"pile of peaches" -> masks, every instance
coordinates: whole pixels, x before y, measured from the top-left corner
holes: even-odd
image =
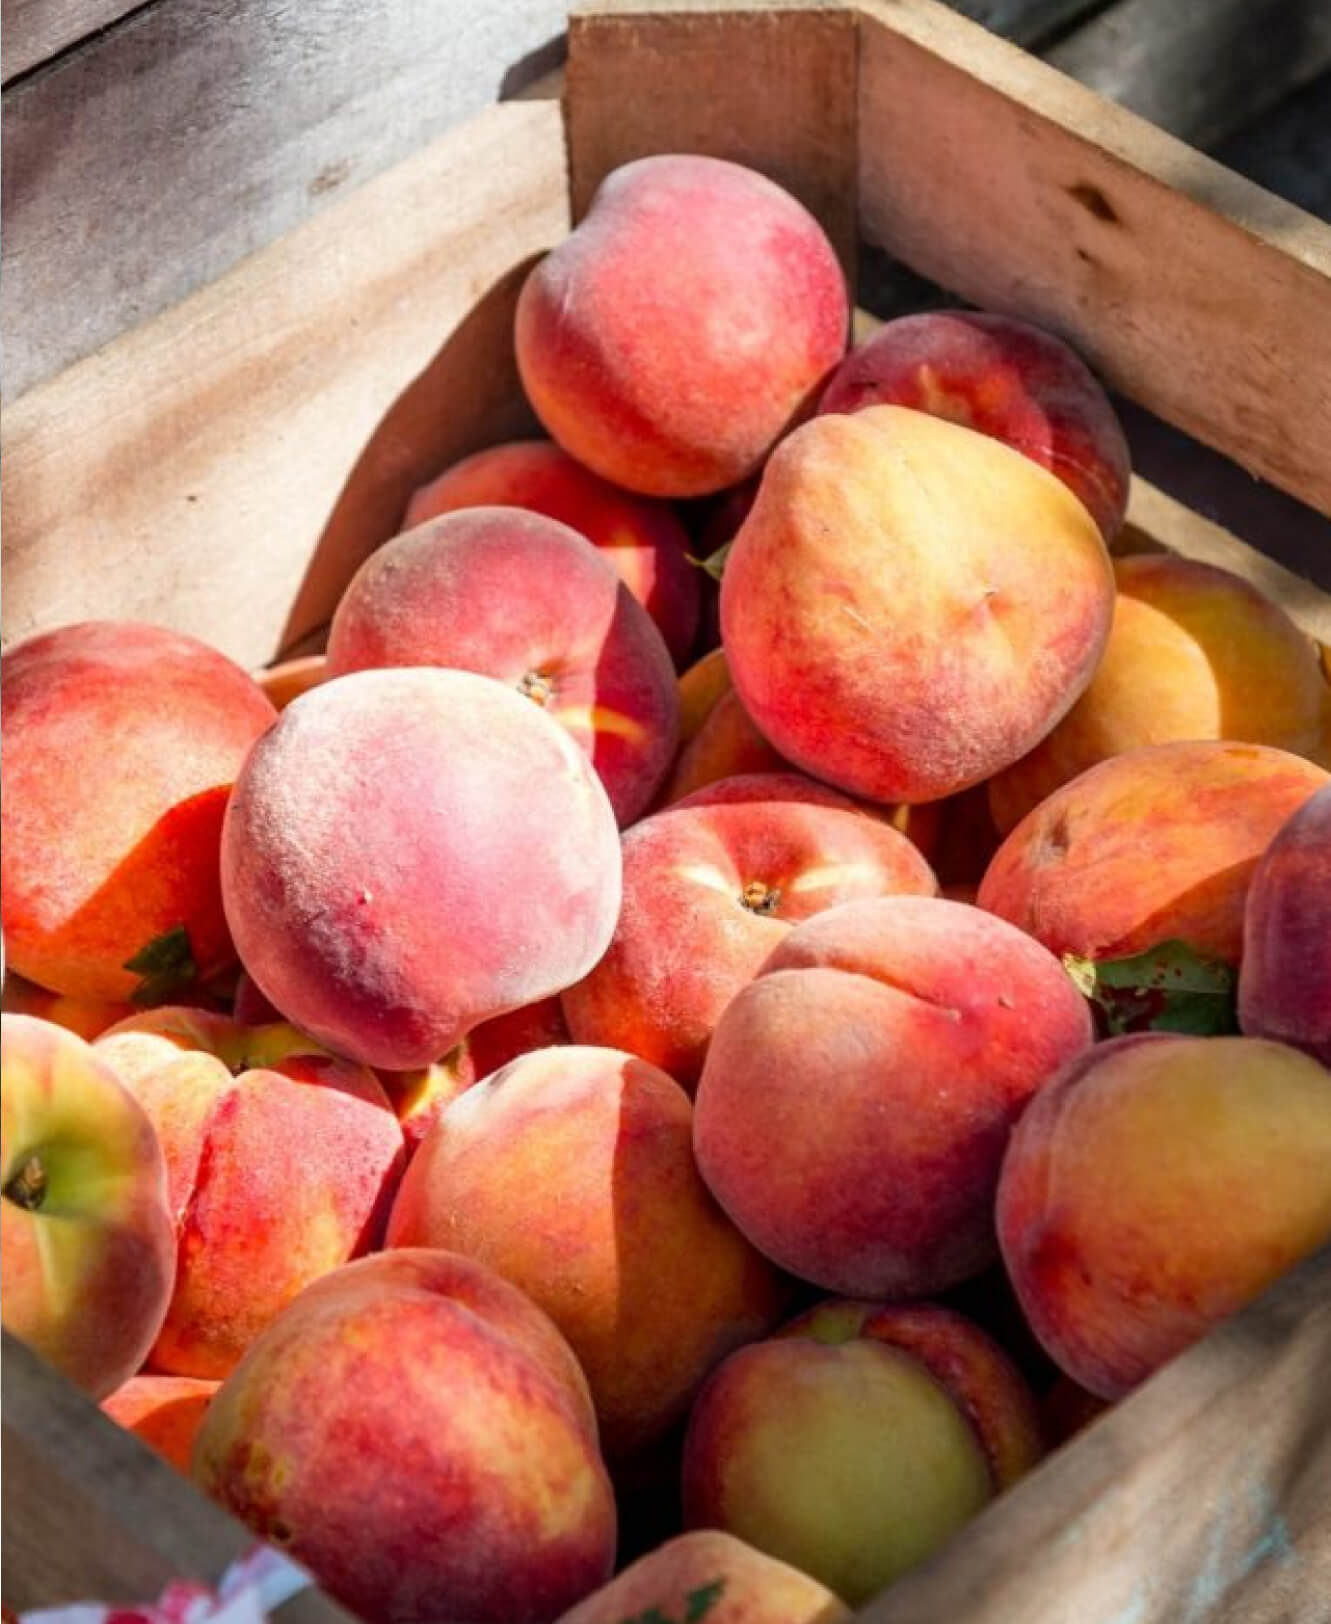
[[[367,1621],[784,1624],[837,1618],[929,1554],[1056,1443],[1331,1238],[1331,698],[1316,645],[1244,579],[1167,553],[1121,552],[1129,451],[1102,387],[1062,340],[1009,317],[958,310],[895,319],[848,353],[848,289],[818,223],[775,183],[733,164],[666,155],[612,173],[584,221],[529,274],[514,335],[523,385],[551,439],[494,447],[442,472],[347,585],[321,654],[252,676],[201,642],[151,625],[84,622],[32,636],[3,660],[3,1322]]]

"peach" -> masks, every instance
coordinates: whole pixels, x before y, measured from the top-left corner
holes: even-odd
[[[136,1436],[184,1475],[188,1476],[193,1445],[207,1407],[220,1384],[216,1381],[186,1377],[145,1374],[134,1376],[102,1401],[101,1409],[113,1420]]]
[[[61,1027],[24,1014],[0,1016],[0,1248],[4,1278],[3,1327],[39,1352],[77,1386],[99,1400],[120,1386],[141,1365],[163,1322],[172,1293],[176,1251],[162,1150],[146,1113],[87,1042]]]
[[[962,310],[939,310],[903,316],[886,322],[845,358],[822,395],[819,412],[850,413],[872,405],[895,405],[919,410],[995,437],[1058,477],[1085,505],[1108,542],[1119,530],[1126,510],[1131,473],[1129,451],[1119,420],[1103,389],[1080,357],[1056,335],[1008,315]]]
[[[359,672],[316,687],[290,705],[247,760],[228,807],[222,841],[222,880],[227,912],[244,965],[266,996],[296,1024],[339,1053],[374,1066],[403,1071],[434,1062],[483,1020],[557,993],[586,974],[608,946],[620,903],[620,851],[613,811],[595,772],[572,738],[537,706],[496,680],[466,672],[424,668]]]
[[[520,441],[484,449],[453,465],[411,497],[403,523],[404,530],[459,508],[498,505],[528,509],[570,526],[595,546],[657,625],[676,664],[683,662],[692,647],[697,628],[700,599],[700,575],[689,559],[688,536],[670,506],[620,489],[585,468],[553,442]]]
[[[621,913],[608,950],[590,974],[563,993],[564,1014],[575,1042],[626,1049],[666,1071],[688,1089],[696,1082],[714,1026],[730,999],[753,975],[791,925],[839,902],[901,890],[931,894],[936,888],[930,868],[908,839],[830,789],[791,773],[736,777],[711,786],[628,829],[623,837],[624,891]]]
[[[1276,604],[1229,571],[1173,555],[1142,553],[1113,562],[1118,592],[1110,638],[1091,684],[1061,722],[1029,754],[991,779],[988,792],[995,820],[1004,835],[1057,788],[1100,761],[1149,745],[1187,739],[1221,739],[1265,744],[1331,764],[1331,693],[1322,677],[1315,645]]]
[[[1239,1021],[1244,1034],[1275,1039],[1304,1050],[1331,1067],[1331,786],[1329,782],[1303,803],[1279,829],[1255,868],[1246,901],[1242,960],[1238,988]]]
[[[136,1012],[132,1004],[66,997],[46,990],[9,972],[5,975],[0,998],[0,1008],[6,1013],[29,1015],[65,1028],[89,1042],[110,1026]]]
[[[276,711],[248,675],[224,656],[194,639],[152,625],[87,621],[33,637],[6,651],[0,664],[4,793],[1,840],[0,893],[9,962],[20,974],[52,991],[81,1000],[161,999],[232,964],[235,956],[223,913],[218,875],[219,836],[228,793],[251,746],[272,723]]]
[[[530,402],[551,436],[580,462],[625,488],[653,496],[686,497],[714,493],[750,475],[844,354],[849,320],[848,294],[836,255],[817,222],[794,198],[763,176],[734,163],[703,156],[666,154],[628,162],[604,178],[583,221],[530,273],[518,301],[515,336],[518,367]]]
[[[869,1599],[944,1543],[955,1530],[1038,1461],[1041,1450],[1035,1401],[1007,1357],[980,1329],[955,1312],[932,1304],[888,1305],[831,1300],[815,1307],[772,1339],[733,1353],[709,1379],[690,1416],[683,1463],[685,1520],[691,1527],[719,1527],[822,1582],[854,1606]]]
[[[639,1559],[563,1616],[558,1624],[625,1624],[625,1620],[708,1620],[708,1624],[851,1624],[851,1614],[835,1595],[815,1579],[760,1552],[721,1530],[705,1529],[677,1535]]]
[[[165,1153],[170,1203],[178,1237],[178,1266],[169,1308],[149,1359],[156,1372],[218,1380],[227,1374],[253,1339],[308,1282],[378,1244],[404,1161],[403,1134],[379,1081],[367,1069],[336,1058],[288,1025],[245,1028],[226,1016],[165,1006],[122,1022],[96,1041],[95,1051],[140,1102],[155,1127]]]
[[[758,730],[733,687],[720,694],[692,739],[680,752],[662,798],[666,804],[676,803],[698,790],[726,778],[757,773],[786,773],[795,771]]]
[[[720,1211],[698,1174],[692,1152],[692,1104],[682,1088],[658,1068],[619,1050],[568,1045],[529,1053],[470,1089],[448,1109],[418,1150],[394,1204],[386,1241],[391,1246],[444,1246],[484,1263],[527,1293],[564,1334],[587,1374],[607,1458],[623,1457],[653,1442],[684,1413],[700,1381],[728,1351],[769,1331],[786,1304],[786,1291],[775,1270],[748,1245]]]
[[[596,1444],[594,1417],[578,1362],[547,1317],[515,1288],[472,1260],[436,1250],[401,1250],[358,1260],[314,1283],[263,1333],[211,1403],[196,1444],[193,1469],[199,1485],[256,1532],[311,1570],[324,1588],[363,1618],[429,1624],[442,1620],[527,1624],[553,1620],[611,1577],[617,1525],[613,1496]]]
[[[680,705],[680,747],[686,747],[701,729],[716,704],[732,686],[723,648],[717,647],[708,651],[682,673],[678,682]]]
[[[1182,941],[1201,957],[1237,966],[1241,954],[1245,899],[1256,862],[1284,821],[1328,780],[1328,773],[1306,760],[1266,746],[1218,741],[1181,741],[1136,750],[1098,764],[1050,795],[1009,834],[985,872],[978,895],[979,905],[1031,933],[1056,955],[1103,960],[1135,956],[1170,940]]]
[[[461,509],[396,537],[369,557],[349,584],[334,614],[327,648],[330,675],[390,666],[442,666],[471,671],[502,681],[544,709],[584,750],[603,782],[621,825],[632,821],[647,808],[669,769],[678,740],[678,696],[671,658],[653,622],[591,545],[566,526],[518,508]]]
[[[326,655],[320,653],[282,661],[254,673],[255,681],[279,712],[301,694],[328,678]]]
[[[474,1029],[466,1040],[472,1070],[476,1079],[487,1077],[510,1061],[534,1050],[571,1042],[559,997],[550,997],[495,1018]]]
[[[1118,1399],[1229,1314],[1254,1298],[1296,1262],[1331,1238],[1331,1072],[1303,1052],[1261,1038],[1197,1038],[1157,1032],[1113,1038],[1072,1061],[1032,1102],[1012,1136],[997,1195],[997,1224],[1004,1260],[1030,1324],[1055,1362],[1082,1387],[1105,1399]]]
[[[728,554],[720,593],[723,640],[734,685],[756,726],[778,752],[804,771],[869,800],[914,802],[941,799],[977,783],[1024,755],[1067,711],[1089,682],[1109,633],[1114,579],[1103,540],[1085,508],[1056,478],[1007,446],[976,432],[907,408],[877,405],[850,416],[822,415],[793,432],[769,458],[755,504]]]
[[[439,1060],[426,1066],[404,1071],[380,1070],[377,1075],[401,1124],[408,1159],[413,1155],[437,1119],[460,1094],[473,1085],[479,1075],[476,1071],[469,1037]]]
[[[1013,1125],[1035,1091],[1093,1039],[1088,1008],[1056,960],[1029,936],[967,904],[928,897],[892,896],[845,904],[808,919],[778,943],[756,976],[728,1005],[717,1024],[697,1091],[694,1144],[702,1177],[743,1234],[778,1265],[826,1290],[873,1297],[924,1295],[945,1289],[984,1269],[996,1255],[992,1205],[1002,1159]]]

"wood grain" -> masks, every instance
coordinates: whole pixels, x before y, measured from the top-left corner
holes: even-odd
[[[3,18],[3,62],[0,71],[6,83],[131,12],[143,0],[6,0]]]
[[[337,204],[190,299],[18,400],[3,416],[4,635],[11,640],[46,626],[93,616],[157,621],[203,637],[247,666],[262,663],[327,618],[338,591],[362,557],[395,529],[410,489],[468,450],[531,428],[511,357],[512,305],[522,266],[568,231],[568,212],[558,106],[530,100],[498,106]]]
[[[1331,1579],[1331,1248],[1293,1271],[1268,1294],[1171,1364],[992,1505],[929,1563],[901,1580],[859,1614],[862,1624],[1139,1624],[1327,1624]]]
[[[973,303],[1043,322],[1073,342],[1113,387],[1327,515],[1331,508],[1331,229],[928,0],[860,0],[860,227],[867,239]]]
[[[656,7],[654,16],[635,4],[612,8],[577,8],[569,15],[566,120],[573,216],[581,219],[601,178],[618,164],[658,152],[685,151],[725,158],[757,168],[787,188],[820,219],[853,283],[856,239],[856,22],[845,6],[816,4],[800,11],[759,4]]]
[[[215,1588],[225,1568],[257,1543],[248,1529],[216,1506],[6,1331],[3,1336],[3,1516],[5,1551],[4,1600],[15,1612],[94,1599],[122,1603],[153,1602],[168,1582],[185,1577]],[[281,1624],[354,1624],[349,1614],[312,1587],[297,1594],[272,1613]]]

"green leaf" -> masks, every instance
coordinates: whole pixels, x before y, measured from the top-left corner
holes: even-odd
[[[1201,1036],[1225,1035],[1237,1032],[1237,973],[1232,965],[1200,955],[1185,942],[1173,938],[1135,956],[1097,961],[1071,954],[1063,955],[1063,965],[1074,984],[1093,1004],[1102,1035],[1113,1036],[1131,1032],[1162,1031]]]
[[[139,984],[130,994],[130,1001],[136,1005],[149,1006],[170,1001],[198,977],[198,973],[186,927],[180,925],[156,937],[124,963],[123,968],[142,977]]]
[[[720,1598],[725,1588],[726,1580],[721,1577],[688,1593],[686,1600],[685,1624],[697,1624],[714,1606]]]
[[[701,569],[718,582],[722,579],[728,556],[734,541],[725,544],[705,558],[690,554],[685,555],[688,562]]]

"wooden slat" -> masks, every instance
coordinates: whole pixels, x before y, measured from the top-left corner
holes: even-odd
[[[1328,515],[1331,508],[1331,230],[928,0],[861,0],[860,70],[861,228],[865,236],[920,273],[981,305],[1038,320],[1069,337],[1111,384],[1161,416]]]
[[[215,1587],[227,1566],[256,1545],[253,1534],[199,1492],[6,1331],[3,1337],[3,1518],[5,1549],[4,1600],[16,1612],[83,1601],[152,1602],[171,1580],[187,1578]],[[272,1616],[282,1624],[353,1624],[351,1615],[311,1587],[285,1601]]]
[[[1178,0],[1121,0],[1056,45],[1046,56],[1051,65],[1189,143],[1205,149],[1258,116],[1331,65],[1331,5],[1325,0],[1207,0],[1204,5],[1181,5]]]
[[[658,152],[685,151],[730,159],[760,169],[788,189],[819,217],[853,280],[856,237],[856,23],[844,5],[814,4],[798,10],[768,4],[651,6],[629,2],[611,8],[579,8],[570,12],[566,107],[570,179],[574,218],[580,219],[603,175],[621,163]]]
[[[523,264],[568,231],[567,195],[557,103],[528,100],[499,106],[324,212],[168,313],[20,399],[3,419],[4,630],[9,640],[49,625],[92,616],[154,620],[203,637],[246,665],[259,664],[324,620],[358,560],[393,531],[412,487],[470,449],[530,429],[511,355],[512,308]]]
[[[157,0],[6,92],[1,111],[4,220],[0,304],[5,343],[4,384],[8,400],[166,309],[327,205],[486,108],[511,82],[514,69],[564,27],[565,0],[503,0],[502,5],[427,0]],[[428,218],[445,200],[419,200]]]
[[[3,48],[0,70],[6,83],[131,12],[143,0],[6,0],[3,21]]]
[[[1170,1365],[989,1508],[927,1565],[899,1581],[860,1614],[861,1624],[1202,1624],[1326,1624],[1331,1606],[1331,1257],[1329,1248],[1296,1270],[1259,1301]]]

